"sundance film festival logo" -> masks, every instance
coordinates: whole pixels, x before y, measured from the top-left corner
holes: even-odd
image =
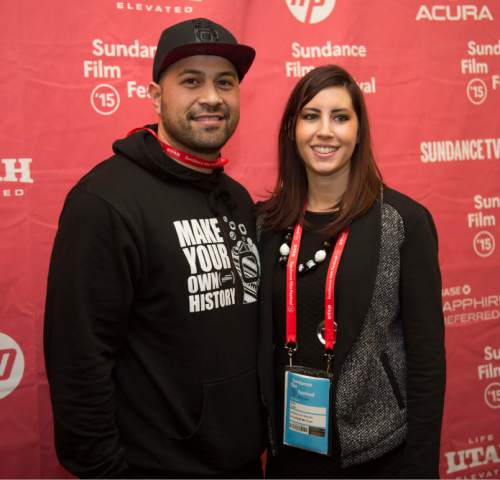
[[[24,185],[34,183],[33,178],[32,180],[30,167],[32,160],[31,158],[2,158],[0,161],[0,196],[5,197],[20,197],[24,195]],[[4,183],[6,184],[4,188]]]
[[[488,385],[485,389],[484,394],[484,398],[486,405],[492,409],[496,409],[500,408],[500,382],[493,382]],[[497,367],[499,371],[500,368]]]
[[[313,24],[318,23],[328,18],[334,9],[336,0],[286,0],[286,4],[296,19],[303,23],[308,23]]]
[[[20,347],[12,338],[0,332],[0,399],[4,398],[14,391],[21,381],[24,371],[24,356]]]
[[[488,89],[486,83],[482,79],[478,78],[474,78],[468,82],[466,90],[467,96],[470,102],[475,105],[479,105],[483,103],[486,99],[488,94]]]
[[[90,97],[90,102],[92,107],[98,114],[106,116],[115,113],[118,109],[120,105],[120,96],[117,90],[114,86],[107,84],[98,84],[92,91]]]
[[[479,232],[474,236],[473,243],[473,249],[476,254],[480,257],[488,257],[494,253],[495,249],[495,237],[488,231],[484,230]]]

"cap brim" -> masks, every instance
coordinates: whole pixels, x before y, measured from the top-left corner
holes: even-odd
[[[200,55],[211,55],[223,57],[230,61],[235,67],[238,73],[239,80],[241,81],[251,66],[255,57],[255,50],[247,45],[222,43],[196,43],[194,44],[182,45],[170,51],[163,61],[159,69],[157,81],[166,68],[177,61],[189,56]]]

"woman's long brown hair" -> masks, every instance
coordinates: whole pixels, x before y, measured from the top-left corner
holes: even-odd
[[[337,65],[325,65],[311,71],[299,81],[293,90],[287,103],[282,119],[279,134],[279,153],[278,178],[274,189],[270,197],[262,206],[263,226],[265,230],[280,231],[303,220],[303,209],[307,199],[308,185],[304,163],[297,150],[295,139],[295,129],[301,110],[323,89],[331,87],[345,87],[350,95],[353,107],[358,119],[358,142],[352,155],[347,189],[343,195],[340,204],[340,212],[332,223],[323,230],[329,236],[334,236],[342,229],[351,224],[353,220],[369,210],[378,196],[382,183],[382,177],[373,157],[368,117],[363,95],[358,85],[347,71]]]

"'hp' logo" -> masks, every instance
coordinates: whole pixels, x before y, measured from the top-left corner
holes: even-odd
[[[0,332],[0,399],[4,398],[14,391],[20,382],[24,372],[24,356],[18,344],[10,337]]]
[[[318,23],[326,19],[332,12],[335,6],[335,0],[286,0],[287,5],[296,19],[304,23],[309,23],[311,24]]]

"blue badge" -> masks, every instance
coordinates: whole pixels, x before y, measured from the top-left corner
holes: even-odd
[[[284,423],[284,431],[283,444],[327,455],[329,451],[329,430],[330,408],[331,377],[324,372],[312,375],[304,373],[305,369],[293,368],[285,370]]]

